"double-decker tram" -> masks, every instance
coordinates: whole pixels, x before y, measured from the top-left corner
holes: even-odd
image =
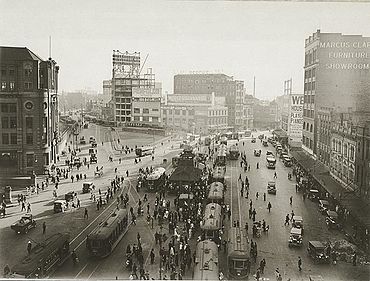
[[[223,166],[215,166],[212,171],[211,178],[211,182],[220,182],[224,184],[225,182],[225,178],[226,168]]]
[[[246,235],[241,228],[237,227],[232,227],[229,231],[229,241],[227,249],[227,261],[230,279],[237,278],[244,278],[248,276],[250,269],[250,265],[249,254],[250,248],[247,239]]]
[[[59,266],[66,260],[69,254],[69,248],[70,238],[69,234],[63,233],[56,233],[46,239],[46,240],[32,248],[30,254],[23,258],[21,262],[15,265],[12,269],[13,276],[16,278],[20,277],[25,278],[30,278],[34,279],[39,278],[45,278],[50,274]]]
[[[227,148],[227,146],[225,145],[220,145],[216,154],[214,165],[219,166],[226,166]]]
[[[228,154],[228,158],[231,160],[237,160],[239,158],[240,154],[238,147],[236,145],[232,145],[229,149]]]
[[[155,191],[160,189],[165,186],[166,179],[165,170],[164,168],[160,167],[156,168],[155,168],[152,173],[149,174],[146,178],[145,184],[147,189],[150,191]]]
[[[222,205],[224,202],[224,185],[220,182],[214,182],[209,185],[209,189],[208,198],[207,196],[208,203],[216,203]]]
[[[203,220],[201,225],[202,235],[202,240],[209,239],[220,245],[221,241],[222,226],[223,224],[222,208],[219,204],[215,203],[210,203],[208,204],[207,204],[204,211]]]
[[[218,246],[213,241],[205,240],[198,243],[196,250],[194,270],[193,277],[194,280],[219,280],[219,273],[218,250]]]
[[[105,257],[109,255],[114,249],[118,244],[125,234],[128,228],[129,224],[129,212],[125,209],[121,209],[119,210],[115,210],[102,222],[99,225],[87,238],[86,243],[87,248],[89,252],[92,256]]]

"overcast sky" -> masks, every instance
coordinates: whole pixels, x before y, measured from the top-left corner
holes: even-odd
[[[309,3],[218,1],[109,1],[93,0],[85,1],[65,0],[61,1],[51,0],[34,1],[24,0],[0,0],[0,46],[26,46],[44,59],[48,59],[48,36],[52,35],[52,56],[60,66],[60,74],[59,81],[60,89],[68,91],[89,88],[102,92],[102,80],[111,79],[112,49],[132,52],[137,51],[142,53],[142,62],[149,53],[145,68],[152,67],[157,81],[163,83],[163,91],[173,92],[173,76],[178,73],[193,71],[221,72],[244,81],[248,92],[253,92],[253,76],[256,76],[256,97],[269,99],[283,94],[283,81],[293,77],[293,88],[295,92],[302,93],[304,49],[304,40],[318,29],[322,32],[332,32],[370,36],[370,5],[365,3]]]

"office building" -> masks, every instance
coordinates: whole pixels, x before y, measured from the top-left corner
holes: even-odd
[[[55,162],[58,151],[58,145],[60,140],[58,124],[58,77],[59,67],[53,59],[44,60],[27,48],[23,47],[0,47],[0,111],[1,129],[0,152],[0,173],[7,176],[16,175],[43,174],[49,169],[49,165]]]

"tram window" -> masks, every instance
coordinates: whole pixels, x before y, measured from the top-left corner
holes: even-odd
[[[234,261],[234,268],[237,269],[243,269],[244,267],[244,261],[241,261],[238,260]]]

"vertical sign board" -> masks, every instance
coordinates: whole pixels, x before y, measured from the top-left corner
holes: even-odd
[[[302,140],[303,117],[303,108],[304,100],[303,95],[290,95],[290,107],[289,124],[290,128],[289,133],[289,140],[292,142],[301,142]]]

